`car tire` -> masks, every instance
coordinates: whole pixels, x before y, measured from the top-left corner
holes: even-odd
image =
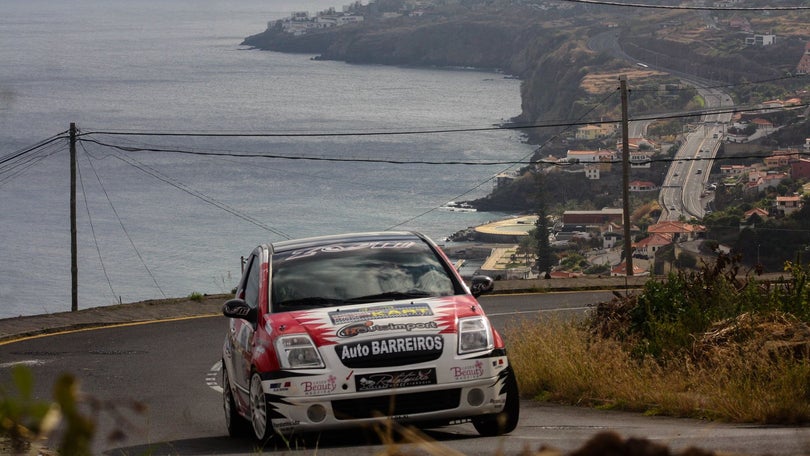
[[[505,373],[504,387],[506,391],[506,402],[503,410],[499,413],[485,415],[473,418],[472,422],[477,432],[483,436],[496,436],[508,433],[514,430],[517,426],[519,419],[520,401],[518,388],[516,378],[510,365]]]
[[[223,395],[223,404],[225,415],[227,431],[231,437],[245,437],[249,436],[249,430],[248,421],[240,415],[237,408],[235,399],[233,395],[227,370],[223,365],[223,377],[222,381]]]
[[[261,378],[258,373],[254,372],[251,377],[249,394],[251,425],[252,423],[253,434],[256,440],[260,442],[265,442],[273,435],[274,431],[270,417],[268,404],[261,382]]]

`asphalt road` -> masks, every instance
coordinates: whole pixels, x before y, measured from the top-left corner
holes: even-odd
[[[99,426],[93,454],[124,455],[152,454],[157,455],[251,455],[266,451],[283,450],[287,453],[341,455],[375,454],[381,452],[383,443],[372,433],[345,433],[317,436],[291,441],[292,451],[281,441],[276,448],[257,449],[252,441],[227,438],[221,403],[219,361],[226,320],[221,317],[208,317],[72,332],[29,339],[0,346],[0,382],[6,385],[11,367],[22,362],[32,367],[36,377],[35,396],[47,400],[53,382],[61,373],[70,372],[80,380],[81,388],[93,401]],[[480,438],[470,425],[459,425],[426,432],[440,444],[467,455],[516,454],[527,448],[534,451],[544,445],[567,453],[575,450],[600,431],[612,430],[624,437],[643,437],[679,451],[691,446],[742,454],[794,455],[810,453],[810,428],[733,425],[550,405],[523,400],[520,426],[506,438]],[[554,314],[577,318],[593,303],[610,298],[611,292],[530,294],[486,297],[481,300],[497,329],[517,319],[540,318]],[[109,441],[104,437],[117,428],[124,431],[126,440]],[[133,401],[145,404],[145,412],[134,411]]]

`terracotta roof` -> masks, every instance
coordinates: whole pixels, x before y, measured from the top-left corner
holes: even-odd
[[[612,268],[611,273],[616,274],[626,275],[627,268],[626,264],[627,263],[623,261],[618,265]],[[648,271],[638,266],[634,262],[633,267],[633,275],[641,275],[647,273]]]
[[[690,233],[707,231],[705,227],[701,225],[694,225],[686,223],[674,221],[664,221],[648,227],[648,233]]]
[[[800,201],[802,197],[798,196],[777,196],[776,199],[777,202],[782,201],[786,202],[791,201]]]
[[[672,235],[669,233],[654,233],[649,236],[633,244],[633,246],[638,247],[657,246],[661,246],[668,245],[672,243]]]
[[[762,218],[766,218],[770,215],[769,214],[767,210],[762,208],[754,208],[750,210],[745,212],[744,215],[743,219],[746,220],[752,216],[752,215],[756,214]]]

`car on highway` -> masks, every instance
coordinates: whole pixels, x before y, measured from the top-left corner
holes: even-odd
[[[227,429],[232,436],[249,435],[262,442],[278,435],[356,427],[390,420],[430,427],[470,421],[481,435],[499,435],[513,431],[519,419],[519,397],[515,375],[507,357],[503,339],[491,325],[476,297],[492,289],[493,279],[476,275],[468,286],[439,247],[425,235],[413,232],[371,232],[290,240],[257,246],[243,262],[243,273],[234,298],[223,304],[223,313],[229,320],[222,352],[223,402]]]

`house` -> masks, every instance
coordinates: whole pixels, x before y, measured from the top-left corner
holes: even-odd
[[[627,267],[626,262],[623,261],[618,265],[611,269],[611,276],[627,276]],[[645,276],[649,275],[649,271],[646,270],[634,264],[633,267],[633,276]]]
[[[654,233],[633,244],[634,252],[634,256],[638,255],[644,259],[653,257],[658,250],[663,247],[672,244],[672,235],[669,233]]]
[[[599,180],[601,176],[600,169],[601,168],[599,165],[591,164],[584,164],[584,170],[586,178],[590,180]]]
[[[740,175],[744,173],[749,171],[750,167],[743,165],[721,165],[720,170],[721,175]]]
[[[568,150],[566,154],[566,160],[571,163],[590,163],[609,162],[615,160],[615,154],[607,150]]]
[[[579,211],[573,210],[564,212],[562,218],[562,223],[567,226],[570,225],[581,225],[589,227],[597,227],[612,222],[621,224],[623,220],[623,210],[620,208],[604,208],[597,211],[586,211],[588,210]]]
[[[554,279],[567,278],[573,278],[582,277],[584,274],[580,272],[560,271],[551,271],[549,274],[550,278]]]
[[[790,166],[791,167],[790,174],[791,178],[795,180],[800,179],[805,179],[810,178],[810,159],[801,158],[797,161],[791,163]]]
[[[268,23],[268,28],[272,28],[276,24],[280,24],[283,31],[295,35],[302,35],[315,30],[342,26],[362,22],[365,17],[357,15],[344,13],[337,13],[332,9],[325,12],[320,13],[314,18],[310,17],[308,12],[295,12],[291,13],[290,17],[277,21]]]
[[[634,192],[644,192],[653,191],[657,190],[657,186],[653,182],[636,180],[637,181],[632,181],[628,183],[629,191]]]
[[[652,158],[655,152],[651,150],[631,150],[629,157],[629,163],[631,168],[650,168],[651,166]]]
[[[765,187],[762,190],[769,188],[777,188],[781,184],[783,180],[789,178],[788,174],[784,173],[768,172],[763,179],[763,183]]]
[[[777,196],[776,201],[776,210],[778,214],[785,215],[789,215],[801,209],[802,207],[802,201],[800,195],[793,195],[791,196]]]
[[[788,175],[784,173],[751,171],[748,175],[748,180],[745,186],[745,192],[753,194],[765,191],[769,188],[777,188],[784,179],[788,178]]]
[[[789,166],[790,162],[798,160],[800,156],[798,149],[782,149],[773,151],[769,157],[764,158],[763,162],[768,169],[785,167]]]
[[[755,35],[745,37],[745,44],[748,46],[766,46],[774,44],[776,40],[776,35],[770,34],[753,34]]]
[[[641,137],[643,138],[628,138],[628,147],[630,151],[647,150],[654,150],[657,144],[651,140]],[[621,153],[623,146],[623,139],[618,139],[616,145],[616,149],[618,153]]]
[[[518,176],[517,176],[516,172],[503,172],[496,175],[494,185],[495,189],[501,188],[507,186],[516,180]]]
[[[765,209],[761,208],[754,208],[750,210],[745,212],[740,222],[740,231],[747,229],[752,229],[756,227],[755,222],[756,218],[757,218],[763,221],[767,220],[769,216],[769,212]]]
[[[609,231],[602,234],[603,242],[603,248],[608,249],[612,248],[619,244],[623,239],[623,234],[618,232],[613,231]]]
[[[576,132],[575,138],[581,140],[593,140],[605,137],[611,134],[616,127],[609,124],[604,125],[600,124],[601,125],[587,125],[579,127]]]
[[[751,120],[752,124],[756,125],[757,129],[766,132],[773,130],[774,126],[772,122],[768,121],[767,119],[759,118],[755,118]]]
[[[660,234],[671,235],[673,242],[681,242],[694,240],[706,232],[706,228],[701,225],[695,225],[687,223],[675,221],[665,221],[649,226],[647,230],[648,234]]]

